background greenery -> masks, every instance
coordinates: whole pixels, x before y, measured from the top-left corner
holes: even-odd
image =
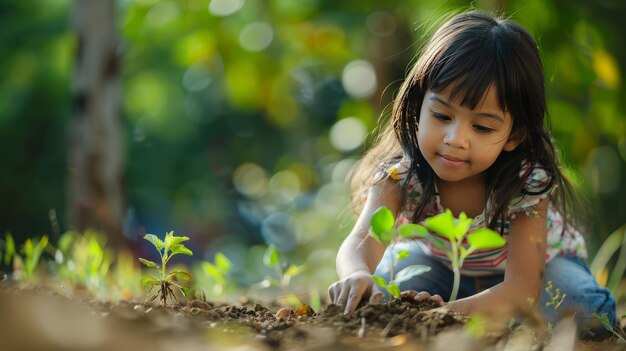
[[[192,238],[189,245],[199,258],[210,259],[220,250],[233,260],[242,280],[255,280],[244,272],[254,272],[264,249],[258,244],[273,243],[292,262],[309,265],[309,278],[321,286],[334,280],[334,254],[353,223],[344,180],[352,163],[363,152],[366,135],[372,131],[381,112],[389,110],[389,104],[415,54],[421,37],[438,14],[469,5],[469,1],[440,1],[216,0],[119,0],[117,18],[123,62],[123,117],[125,124],[127,214],[125,230],[131,244],[143,247],[139,240],[146,232],[163,236],[169,229]],[[593,253],[608,234],[626,221],[626,171],[626,144],[625,91],[621,76],[626,66],[626,48],[623,44],[626,6],[621,0],[473,1],[474,6],[488,10],[502,8],[537,37],[544,59],[553,131],[574,176],[595,207],[593,229],[588,236]],[[4,0],[0,5],[0,142],[0,232],[10,231],[21,241],[30,236],[49,234],[53,242],[68,228],[66,223],[67,155],[67,125],[71,114],[69,89],[76,41],[69,27],[72,2],[65,0]]]

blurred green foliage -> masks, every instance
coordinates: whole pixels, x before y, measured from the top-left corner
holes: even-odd
[[[313,280],[321,285],[334,280],[334,253],[353,223],[344,180],[352,163],[364,151],[364,140],[390,102],[416,52],[421,38],[440,13],[469,6],[470,1],[422,1],[232,0],[118,0],[118,24],[123,65],[123,118],[126,130],[127,236],[135,243],[147,232],[182,231],[192,238],[190,245],[200,259],[210,260],[219,250],[233,260],[232,275],[240,282],[253,282],[264,243],[273,244],[295,264],[308,263]],[[487,10],[502,8],[535,35],[543,54],[554,137],[558,140],[571,174],[595,205],[593,228],[589,234],[592,253],[606,236],[625,221],[626,207],[621,203],[626,196],[626,144],[625,91],[621,76],[626,66],[626,48],[622,43],[626,5],[620,0],[589,1],[584,0],[472,1],[473,6]],[[69,28],[72,4],[69,0],[33,1],[4,0],[0,6],[0,138],[5,146],[0,151],[0,232],[9,231],[21,239],[47,233],[54,243],[67,228],[65,194],[69,170],[66,165],[67,125],[71,114],[69,89],[76,41]]]

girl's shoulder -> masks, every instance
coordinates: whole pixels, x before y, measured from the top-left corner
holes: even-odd
[[[541,203],[545,201],[549,201],[549,196],[551,191],[550,187],[552,182],[549,174],[541,165],[531,166],[526,163],[522,165],[519,175],[521,179],[526,179],[522,191],[510,201],[508,209],[508,219],[514,219],[521,213],[531,216],[537,215],[535,208]]]
[[[378,170],[375,174],[376,180],[390,179],[397,182],[403,182],[407,180],[408,175],[411,164],[410,160],[404,157],[397,157],[381,163]]]

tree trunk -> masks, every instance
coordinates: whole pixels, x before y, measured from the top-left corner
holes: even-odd
[[[73,4],[74,11],[72,21],[72,25],[77,38],[77,49],[72,87],[73,99],[73,114],[69,127],[69,221],[72,228],[81,231],[90,228],[104,232],[113,246],[120,247],[124,244],[123,230],[124,198],[122,183],[124,171],[124,153],[120,101],[120,60],[114,19],[115,5],[114,0],[75,0]]]

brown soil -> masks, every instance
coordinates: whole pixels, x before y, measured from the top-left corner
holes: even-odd
[[[343,315],[341,307],[331,304],[316,313],[305,305],[295,311],[287,308],[271,308],[261,304],[249,302],[242,305],[217,305],[197,300],[182,305],[178,304],[165,307],[130,301],[104,302],[75,297],[71,298],[40,289],[19,287],[14,284],[0,282],[0,350],[76,350],[175,349],[194,350],[340,350],[353,349],[364,350],[403,349],[420,350],[458,350],[551,349],[551,340],[558,340],[562,350],[622,350],[626,345],[616,338],[598,342],[582,342],[576,339],[575,328],[554,328],[551,333],[539,332],[523,327],[478,338],[469,336],[465,324],[468,318],[454,313],[433,309],[433,304],[395,300],[382,304],[360,306],[352,315]]]

